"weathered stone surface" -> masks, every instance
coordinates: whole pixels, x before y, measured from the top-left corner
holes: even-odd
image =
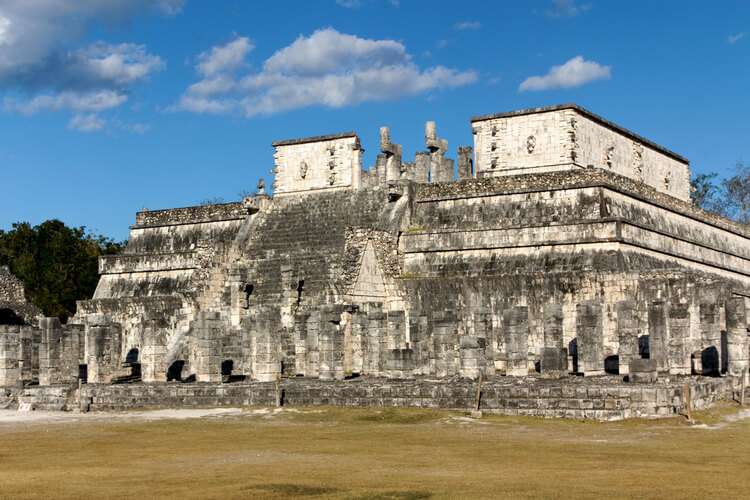
[[[629,382],[638,383],[652,383],[657,381],[658,377],[658,362],[654,359],[637,359],[631,359],[629,365]]]

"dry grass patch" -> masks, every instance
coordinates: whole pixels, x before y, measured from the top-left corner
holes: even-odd
[[[730,406],[697,414],[699,426],[692,426],[682,419],[604,423],[493,416],[474,421],[460,413],[412,409],[365,409],[323,408],[243,411],[199,418],[147,420],[147,413],[83,415],[25,424],[0,420],[0,491],[3,497],[58,498],[124,497],[225,498],[342,498],[350,499],[503,498],[736,498],[750,498],[750,411]]]

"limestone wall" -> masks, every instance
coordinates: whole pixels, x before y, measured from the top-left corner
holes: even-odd
[[[357,135],[353,133],[347,133],[271,143],[275,150],[275,195],[283,195],[296,192],[348,188],[359,188],[361,175],[361,149]]]
[[[678,155],[575,105],[569,104],[471,118],[474,135],[476,177],[491,177],[529,173],[568,170],[584,167],[592,167],[610,171],[643,182],[657,190],[684,200],[689,200],[690,188],[689,162]]]

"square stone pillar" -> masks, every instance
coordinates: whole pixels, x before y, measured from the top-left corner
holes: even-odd
[[[318,377],[320,372],[320,365],[319,336],[321,315],[320,311],[313,311],[308,318],[306,325],[306,353],[307,353],[304,376],[308,377]]]
[[[544,347],[555,348],[564,348],[563,329],[563,310],[561,304],[553,303],[546,303],[543,307]]]
[[[143,323],[144,327],[142,339],[141,352],[141,376],[143,382],[167,381],[166,346],[167,338],[166,323],[162,315],[154,315],[144,318]]]
[[[413,352],[412,359],[414,366],[414,373],[417,375],[429,375],[430,371],[430,340],[428,334],[428,322],[427,318],[422,311],[413,309],[409,311],[409,345]]]
[[[0,325],[0,387],[5,386],[15,386],[21,379],[21,372],[19,368],[19,349],[21,330],[20,325]]]
[[[21,326],[20,331],[19,352],[18,356],[20,375],[21,379],[25,381],[31,381],[35,378],[33,369],[34,351],[34,328],[31,326]],[[38,346],[39,342],[37,338],[36,347],[38,353]]]
[[[431,374],[440,377],[452,376],[457,374],[456,357],[455,348],[458,341],[457,328],[458,330],[458,324],[455,311],[449,310],[435,311],[432,318],[433,354],[431,360]]]
[[[527,376],[529,371],[528,362],[528,338],[529,334],[528,313],[528,306],[507,308],[503,312],[503,317],[507,363],[506,376]]]
[[[253,337],[253,368],[252,379],[260,381],[274,381],[281,373],[281,361],[279,323],[279,318],[269,311],[264,310],[258,313],[255,321],[252,326],[251,333]],[[317,334],[314,339],[317,341]]]
[[[87,359],[87,382],[91,384],[106,384],[111,382],[118,376],[121,359],[121,332],[118,324],[90,326],[86,328],[86,341],[88,354]],[[41,377],[42,367],[40,366],[40,381]],[[40,364],[42,366],[41,354],[40,356]]]
[[[85,326],[76,324],[62,325],[62,332],[60,358],[61,382],[68,382],[72,378],[79,376],[79,366],[84,358],[85,334]]]
[[[415,168],[413,181],[421,183],[425,183],[429,182],[430,166],[430,153],[427,151],[418,151],[415,156]]]
[[[691,374],[691,355],[690,332],[690,321],[689,304],[681,304],[671,304],[668,313],[668,330],[669,334],[668,347],[668,365],[670,374],[688,375]]]
[[[446,158],[440,154],[434,153],[431,156],[431,175],[430,182],[450,182],[454,180],[454,160]]]
[[[39,385],[46,385],[57,384],[62,382],[61,371],[61,361],[60,357],[62,344],[62,327],[58,318],[40,318],[39,323],[41,330],[41,340],[39,348]]]
[[[665,303],[660,300],[650,302],[648,309],[649,350],[649,359],[656,359],[657,370],[661,372],[667,371],[668,367],[667,360],[667,333]]]
[[[619,345],[618,353],[619,371],[621,375],[628,374],[631,359],[639,359],[638,350],[638,339],[639,335],[638,320],[637,302],[633,300],[624,300],[617,303],[617,334]]]
[[[543,377],[556,378],[560,378],[568,374],[568,350],[563,347],[545,347],[541,349],[540,370]]]
[[[748,350],[750,349],[748,333],[746,302],[744,297],[732,297],[726,301],[726,320],[727,342],[728,353],[727,354],[728,361],[727,372],[730,376],[740,376],[748,372],[750,362],[748,358]]]
[[[402,310],[393,310],[387,312],[387,326],[388,330],[387,337],[387,345],[388,349],[406,349],[406,335],[405,312]]]
[[[386,367],[387,369],[387,378],[404,379],[413,378],[413,353],[412,349],[389,349],[387,355]]]
[[[320,354],[319,363],[319,378],[322,380],[343,380],[345,377],[344,366],[344,333],[341,328],[340,321],[341,315],[330,308],[326,307],[321,311],[319,333],[319,350]]]
[[[718,376],[721,372],[722,351],[721,338],[720,308],[718,303],[714,301],[707,301],[700,304],[701,354],[702,375],[711,376]]]
[[[199,313],[197,319],[192,322],[191,327],[195,363],[194,369],[197,382],[222,382],[221,365],[222,337],[227,325],[222,319],[219,312],[204,311]]]
[[[473,319],[474,321],[474,335],[477,339],[482,349],[482,358],[485,364],[481,368],[486,376],[494,375],[495,371],[494,360],[495,356],[496,334],[493,328],[492,321],[492,313],[491,309],[483,307],[478,307],[474,309]]]
[[[350,343],[352,355],[351,368],[352,373],[360,374],[364,372],[364,367],[365,353],[368,347],[367,341],[368,331],[368,322],[366,313],[359,311],[354,311],[350,317],[351,331]]]
[[[599,301],[583,301],[577,305],[577,334],[578,370],[586,376],[604,375],[604,355],[603,340],[602,317],[602,308]]]
[[[457,159],[458,163],[458,180],[470,179],[473,178],[473,148],[470,146],[460,146],[458,149],[458,155]]]
[[[460,375],[467,378],[474,379],[478,378],[480,371],[485,371],[487,365],[485,357],[485,346],[486,340],[475,337],[462,337],[459,344],[460,368]]]

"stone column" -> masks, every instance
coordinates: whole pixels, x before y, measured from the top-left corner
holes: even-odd
[[[601,305],[599,301],[583,301],[577,305],[577,330],[578,368],[585,376],[604,375],[604,351],[603,344],[602,311]]]
[[[528,306],[507,308],[503,312],[503,317],[507,363],[506,376],[527,376],[529,371],[528,364],[528,337],[529,333],[528,314]]]
[[[690,321],[689,304],[681,304],[671,304],[668,314],[668,330],[669,334],[668,347],[668,358],[669,374],[687,375],[691,374]]]
[[[429,182],[430,157],[430,153],[427,151],[418,151],[415,156],[415,163],[414,182],[425,183]]]
[[[733,297],[727,300],[726,307],[726,326],[727,336],[728,360],[727,373],[731,376],[740,376],[748,372],[749,363],[748,354],[749,344],[746,303],[744,297]]]
[[[195,360],[194,370],[197,382],[222,382],[221,365],[221,339],[226,326],[225,322],[221,320],[220,312],[204,311],[199,313],[197,319],[192,322],[191,329],[193,333]]]
[[[141,376],[143,382],[147,382],[166,381],[167,376],[166,351],[166,323],[162,315],[155,315],[144,318],[143,323],[144,327],[142,339],[141,352]]]
[[[61,382],[60,357],[62,338],[62,327],[58,318],[40,318],[39,324],[42,331],[41,342],[39,348],[39,385],[46,385],[57,384]]]
[[[319,336],[320,363],[319,376],[320,380],[343,380],[345,376],[344,369],[344,333],[340,327],[340,315],[331,309],[326,307],[321,313]]]
[[[318,377],[320,372],[319,332],[321,316],[320,311],[313,311],[308,318],[306,325],[306,350],[307,354],[306,365],[304,375],[307,377]]]
[[[93,384],[106,384],[115,379],[118,373],[120,358],[120,338],[118,325],[110,325],[89,326],[86,330],[86,340],[88,352],[87,363],[87,382]],[[43,366],[40,348],[40,384],[42,379]],[[43,327],[43,339],[45,335]]]
[[[397,379],[402,379],[413,378],[413,349],[389,349],[388,351],[386,364],[387,370],[387,377]]]
[[[720,306],[714,301],[709,302],[700,303],[701,340],[702,348],[701,358],[702,370],[702,374],[708,376],[718,376],[721,371],[721,360],[722,356],[721,341]]]
[[[619,343],[618,357],[619,365],[619,373],[623,375],[628,373],[631,359],[639,359],[638,350],[638,321],[637,302],[633,300],[624,300],[617,303],[617,335]]]
[[[0,387],[5,386],[13,386],[21,380],[21,372],[18,365],[21,328],[19,325],[0,325]]]
[[[482,353],[482,357],[484,364],[481,368],[487,376],[495,374],[494,358],[495,356],[495,333],[492,324],[492,313],[491,309],[483,307],[478,307],[474,309],[473,321],[474,319],[474,335],[478,340]]]
[[[20,331],[19,352],[18,356],[20,375],[21,379],[25,381],[31,381],[34,379],[33,368],[34,334],[34,328],[30,326],[21,326]],[[38,341],[37,343],[37,350],[38,348]]]
[[[420,310],[412,309],[409,312],[409,345],[413,352],[412,359],[414,366],[414,373],[418,375],[428,375],[430,372],[430,343],[427,333],[428,329],[427,322],[427,318]]]
[[[458,148],[458,180],[470,179],[473,178],[473,162],[472,158],[473,154],[473,148],[470,146],[462,146]]]
[[[376,158],[376,167],[377,175],[376,186],[385,185],[387,180],[387,156],[384,154],[379,154]]]
[[[350,321],[351,325],[351,345],[352,359],[351,372],[360,374],[363,373],[365,352],[367,348],[367,332],[368,326],[367,315],[361,311],[356,311],[352,313]]]
[[[388,349],[406,349],[405,320],[405,312],[402,310],[387,311],[387,323],[388,327],[387,344]]]
[[[251,330],[251,334],[254,338],[253,345],[254,349],[253,358],[253,379],[260,381],[274,381],[281,374],[280,343],[279,320],[278,316],[269,311],[262,311],[257,314],[255,322]]]
[[[451,310],[446,310],[442,311],[436,311],[433,315],[433,325],[432,329],[433,341],[433,357],[431,361],[431,374],[440,377],[452,376],[456,374],[457,370],[455,355],[455,348],[457,341],[457,330],[458,326],[455,312]]]
[[[657,300],[650,303],[648,311],[649,343],[649,358],[656,360],[658,371],[663,372],[668,369],[667,362],[667,337],[666,322],[665,305],[664,301]]]
[[[402,146],[398,144],[391,142],[390,137],[390,132],[388,127],[380,127],[380,147],[382,152],[386,154],[386,182],[392,182],[401,179],[402,151]]]
[[[449,182],[453,180],[454,163],[453,160],[446,159],[444,155],[447,150],[448,142],[437,137],[436,132],[435,122],[428,121],[425,128],[426,146],[430,152],[430,182]]]
[[[553,303],[546,303],[543,307],[544,335],[544,346],[551,348],[564,348],[563,331],[563,312],[561,304]]]
[[[68,382],[72,377],[79,377],[79,365],[82,358],[83,348],[85,341],[84,325],[71,324],[62,326],[62,331],[60,357],[60,372],[61,382]]]
[[[368,310],[367,315],[368,324],[367,331],[367,348],[364,354],[364,358],[365,373],[372,376],[379,376],[384,374],[385,370],[385,360],[387,345],[387,314],[378,308],[373,308]]]
[[[472,379],[477,379],[480,372],[486,369],[486,362],[484,352],[485,339],[480,339],[476,337],[465,337],[460,339],[459,349],[460,361],[460,376]]]

